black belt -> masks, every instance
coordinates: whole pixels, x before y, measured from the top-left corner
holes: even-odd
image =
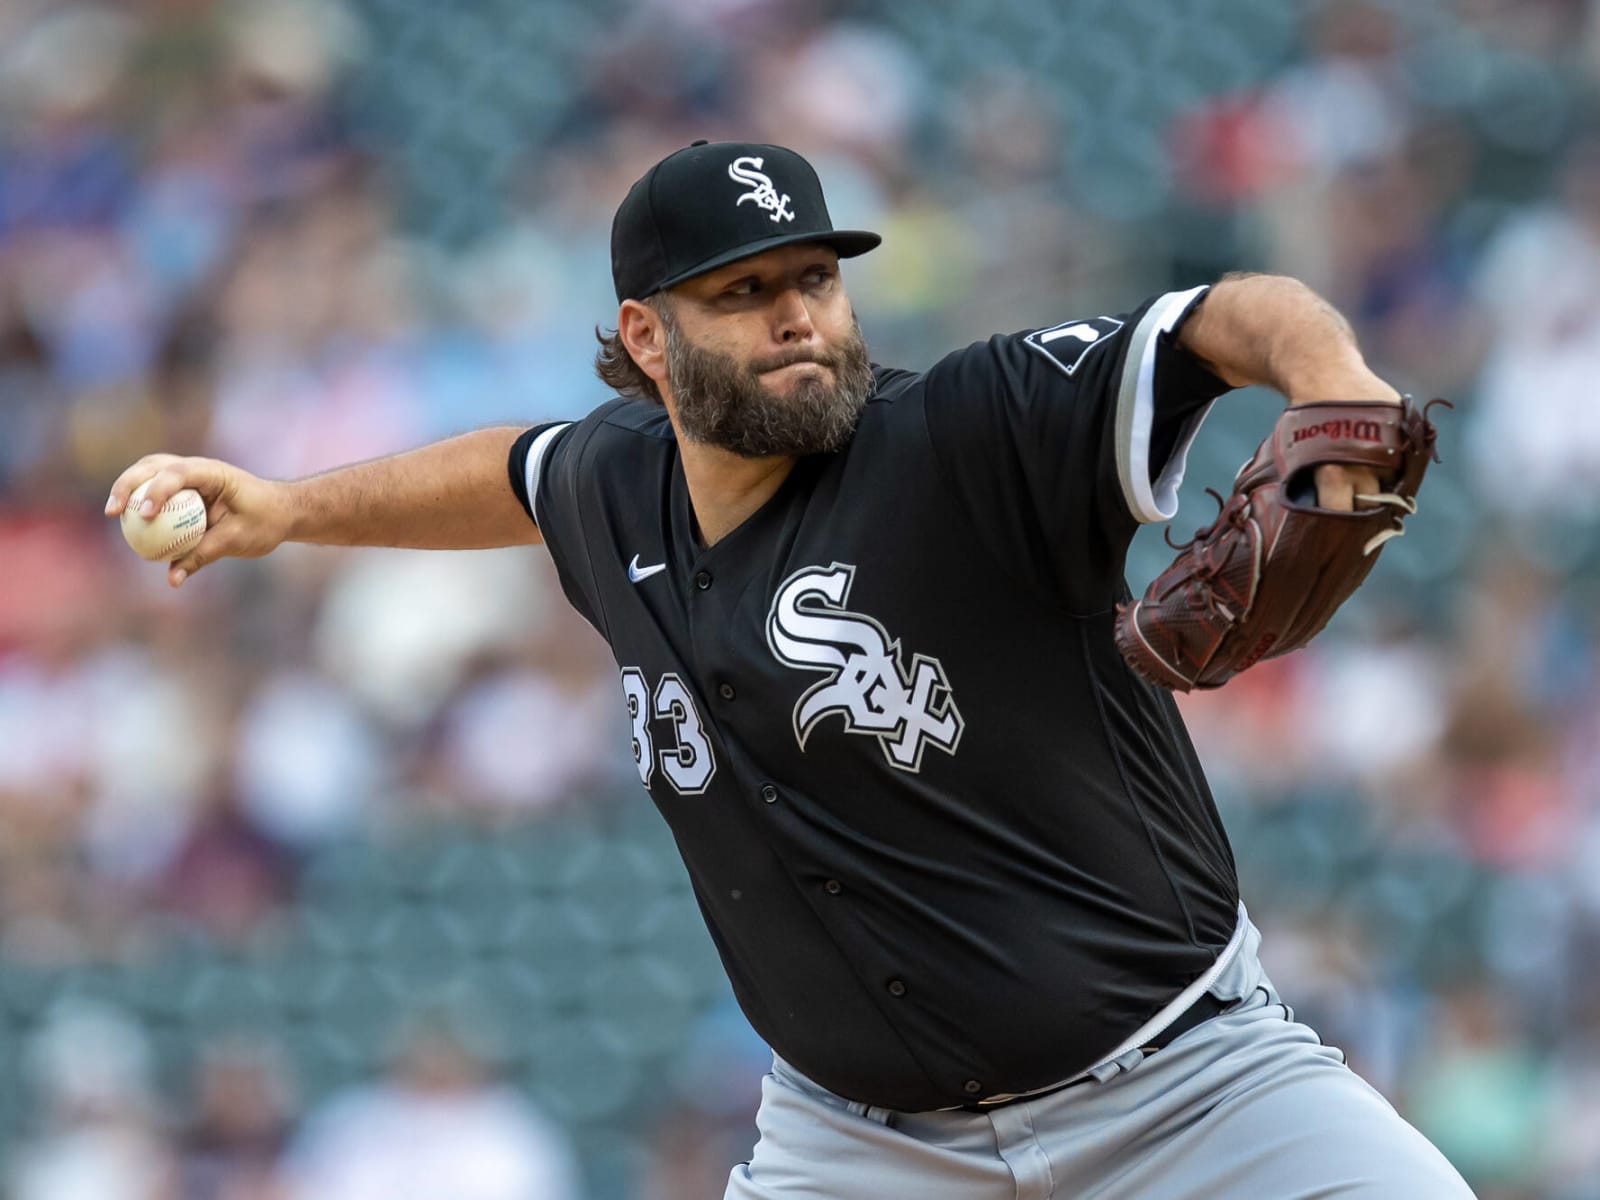
[[[1219,999],[1209,993],[1204,993],[1165,1028],[1138,1049],[1147,1056],[1164,1048],[1183,1034],[1227,1010],[1233,1002]],[[960,1110],[970,1112],[987,1112],[1019,1102],[1039,1099],[1076,1085],[1094,1079],[1093,1075],[1085,1074],[1043,1090],[990,1102],[978,1101],[958,1106]]]

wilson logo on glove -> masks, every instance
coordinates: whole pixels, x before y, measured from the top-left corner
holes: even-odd
[[[1375,443],[1382,442],[1382,426],[1380,422],[1371,420],[1357,421],[1347,420],[1327,421],[1317,426],[1294,430],[1293,444],[1316,438],[1342,438]]]

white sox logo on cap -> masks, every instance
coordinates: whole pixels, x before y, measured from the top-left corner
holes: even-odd
[[[735,159],[728,167],[728,176],[751,190],[737,197],[736,206],[751,200],[760,208],[770,213],[774,223],[784,220],[793,221],[796,215],[787,208],[790,198],[788,194],[780,195],[769,176],[759,169],[765,164],[762,157],[744,156]]]

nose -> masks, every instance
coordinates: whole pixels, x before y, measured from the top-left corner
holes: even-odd
[[[788,345],[809,340],[814,336],[815,330],[803,292],[797,287],[789,287],[778,293],[775,299],[773,313],[773,337],[781,344]]]

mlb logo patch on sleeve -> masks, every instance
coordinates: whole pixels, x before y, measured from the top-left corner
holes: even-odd
[[[1120,330],[1125,322],[1116,318],[1102,316],[1089,319],[1077,319],[1031,333],[1024,339],[1027,344],[1051,360],[1066,374],[1071,376],[1094,347]]]

